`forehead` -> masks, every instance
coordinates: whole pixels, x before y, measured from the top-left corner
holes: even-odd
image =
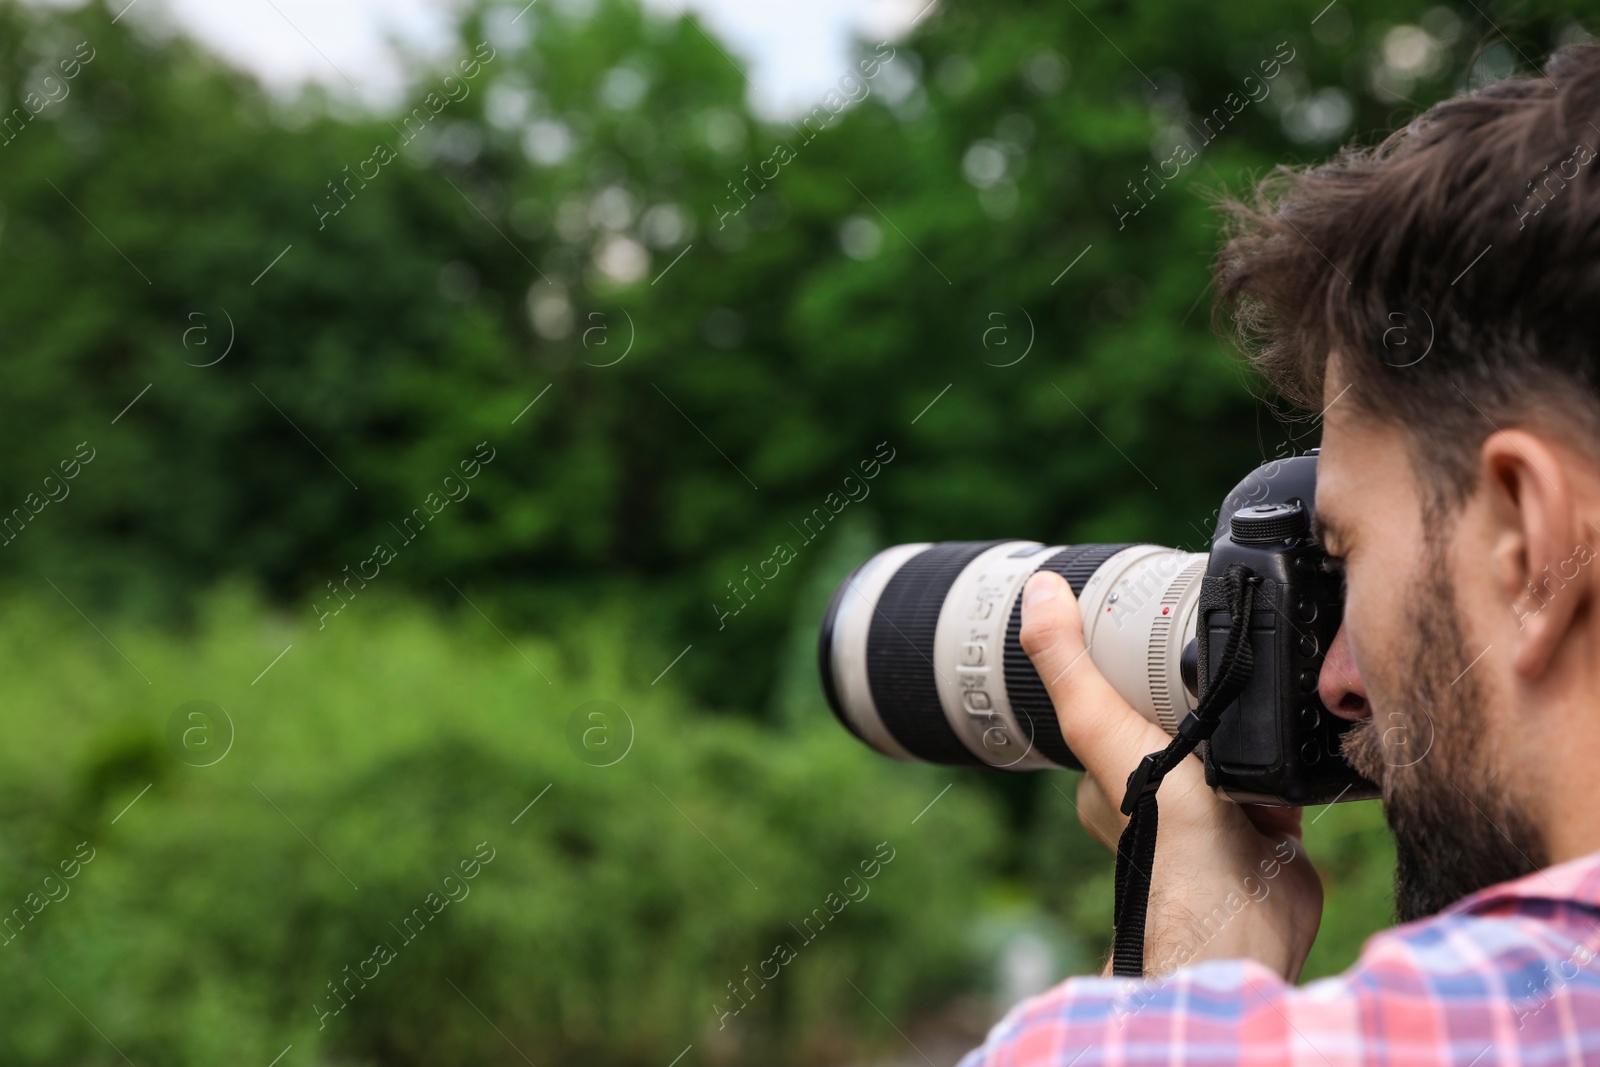
[[[1358,441],[1346,419],[1350,405],[1342,403],[1347,399],[1348,385],[1339,369],[1337,359],[1330,355],[1325,373],[1321,415],[1322,428],[1317,473],[1317,492],[1316,509],[1319,526],[1335,533],[1340,526],[1340,498],[1345,495],[1345,484],[1349,479],[1348,468]]]
[[[1409,445],[1399,427],[1366,414],[1349,394],[1349,379],[1342,374],[1337,357],[1330,357],[1325,375],[1316,505],[1318,526],[1344,548],[1342,538],[1351,532],[1364,514],[1391,514],[1414,509],[1416,497]]]
[[[1363,422],[1368,421],[1356,418],[1355,405],[1349,396],[1350,384],[1340,367],[1340,361],[1334,356],[1329,356],[1325,375],[1321,410],[1319,415],[1322,425],[1322,460],[1319,464],[1319,471],[1329,464],[1330,452],[1343,453],[1347,451],[1353,437],[1359,438]]]

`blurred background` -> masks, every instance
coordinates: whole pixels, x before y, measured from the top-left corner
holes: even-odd
[[[1538,64],[1552,47],[1587,38],[1578,2],[872,2],[795,5],[617,0],[379,4],[342,0],[113,0],[43,5],[0,1],[0,649],[5,707],[0,783],[0,1064],[949,1065],[1014,1001],[1101,963],[1110,932],[1111,857],[1077,827],[1073,778],[899,765],[873,755],[834,724],[817,690],[814,631],[833,584],[877,547],[921,539],[1145,540],[1202,547],[1223,494],[1254,464],[1315,444],[1317,425],[1281,410],[1211,331],[1208,280],[1220,197],[1290,164],[1379,138],[1440,97]],[[1390,916],[1391,851],[1376,805],[1308,811],[1308,837],[1329,889],[1309,978],[1343,969]]]

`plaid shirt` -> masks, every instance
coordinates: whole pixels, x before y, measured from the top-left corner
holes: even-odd
[[[1296,987],[1254,960],[1207,961],[1155,979],[1073,978],[1016,1006],[959,1067],[1157,1067],[1243,1065],[1313,1067],[1454,1065],[1468,1067],[1600,1064],[1600,897],[1600,852],[1475,893],[1433,917],[1379,933],[1368,940],[1357,963],[1343,974]]]

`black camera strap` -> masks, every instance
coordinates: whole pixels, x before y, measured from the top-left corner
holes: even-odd
[[[1187,715],[1167,748],[1145,756],[1130,775],[1121,809],[1130,820],[1118,843],[1115,879],[1113,975],[1121,977],[1143,977],[1146,916],[1155,854],[1158,821],[1157,790],[1164,777],[1213,733],[1224,709],[1240,696],[1253,671],[1252,649],[1247,637],[1256,586],[1261,579],[1242,564],[1230,564],[1222,576],[1230,617],[1229,627],[1214,677],[1207,683],[1195,709]]]

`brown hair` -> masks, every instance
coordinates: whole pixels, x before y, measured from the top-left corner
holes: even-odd
[[[1227,202],[1228,239],[1215,266],[1218,320],[1231,319],[1236,340],[1268,382],[1296,406],[1320,410],[1327,359],[1336,352],[1349,395],[1338,400],[1408,428],[1419,469],[1431,476],[1440,506],[1453,507],[1473,488],[1477,447],[1494,428],[1552,417],[1587,435],[1587,448],[1600,441],[1600,100],[1600,46],[1586,44],[1552,54],[1543,75],[1508,79],[1439,103],[1373,148],[1346,148],[1329,162],[1301,169],[1278,167],[1249,199]]]

